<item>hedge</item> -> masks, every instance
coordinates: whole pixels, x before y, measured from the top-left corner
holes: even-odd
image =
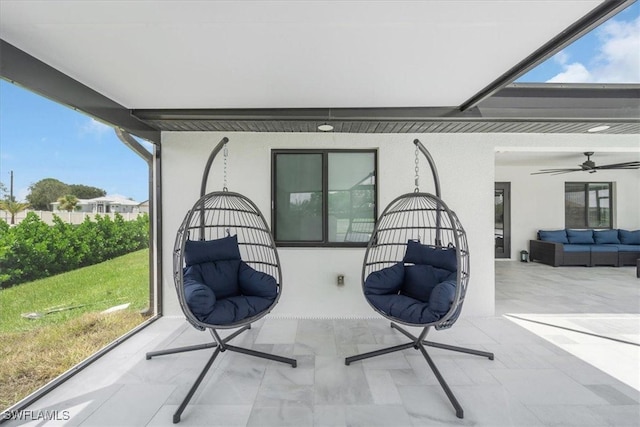
[[[102,262],[121,255],[148,247],[149,241],[149,215],[142,215],[131,221],[125,221],[121,214],[116,214],[113,220],[108,216],[96,215],[95,221],[88,217],[79,225],[72,225],[64,222],[58,216],[54,216],[54,222],[51,226],[41,221],[35,213],[30,212],[23,221],[11,228],[5,221],[0,221],[0,288],[4,288]]]

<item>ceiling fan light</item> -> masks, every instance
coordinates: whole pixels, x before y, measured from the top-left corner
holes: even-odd
[[[611,127],[608,125],[601,125],[599,126],[593,127],[587,130],[587,132],[592,133],[603,131],[608,129]]]
[[[318,126],[318,130],[322,131],[323,132],[328,132],[333,130],[335,128],[331,125],[326,123]]]

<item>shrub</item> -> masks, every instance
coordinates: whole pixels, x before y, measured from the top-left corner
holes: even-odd
[[[41,221],[35,213],[29,213],[21,223],[14,227],[9,227],[4,221],[0,221],[0,288],[2,288],[72,270],[84,266],[95,264],[131,252],[148,247],[149,219],[147,215],[139,216],[135,221],[125,221],[121,214],[116,214],[114,221],[108,216],[96,216],[94,222],[87,217],[82,224],[75,226],[66,223],[54,215],[54,224],[50,226]]]

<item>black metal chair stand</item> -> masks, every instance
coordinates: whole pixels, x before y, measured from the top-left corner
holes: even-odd
[[[443,344],[425,340],[425,338],[431,327],[424,327],[419,337],[415,336],[403,328],[392,322],[391,327],[397,330],[412,340],[411,342],[369,352],[345,358],[345,363],[347,366],[354,362],[411,348],[418,350],[421,352],[456,411],[456,416],[462,419],[464,415],[463,409],[424,346],[432,347],[486,357],[490,360],[494,360],[494,353]]]
[[[221,338],[215,329],[209,329],[214,339],[214,342],[205,344],[195,345],[150,352],[146,353],[146,359],[149,360],[154,357],[159,356],[186,352],[214,348],[214,351],[173,416],[173,423],[179,423],[183,412],[193,396],[215,360],[219,354],[227,350],[252,356],[289,364],[294,368],[297,367],[297,360],[246,348],[226,344],[245,331],[251,328],[251,325],[245,325],[225,338]]]

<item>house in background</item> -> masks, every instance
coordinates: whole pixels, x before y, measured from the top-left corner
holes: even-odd
[[[135,213],[142,212],[140,203],[120,195],[109,195],[91,199],[79,199],[75,212],[99,214],[110,213]],[[51,204],[54,211],[60,211],[60,202],[53,202]]]

